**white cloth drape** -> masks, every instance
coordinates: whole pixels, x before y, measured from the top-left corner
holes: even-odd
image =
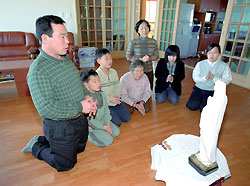
[[[218,170],[206,176],[203,176],[196,171],[188,162],[188,157],[195,153],[199,150],[199,145],[200,139],[198,136],[182,134],[175,134],[165,139],[170,146],[172,150],[165,150],[162,146],[157,144],[151,148],[151,154],[152,160],[151,169],[156,170],[155,180],[163,180],[166,184],[166,186],[208,186],[219,179],[223,177],[225,179],[231,176],[228,165],[226,159],[219,149],[217,149],[216,157],[219,168]]]

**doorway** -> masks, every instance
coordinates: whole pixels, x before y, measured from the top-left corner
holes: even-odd
[[[144,19],[148,21],[151,27],[151,30],[148,36],[149,38],[153,38],[154,36],[155,30],[156,14],[157,4],[157,0],[142,0],[141,5],[142,3],[141,16],[140,14],[141,19]]]

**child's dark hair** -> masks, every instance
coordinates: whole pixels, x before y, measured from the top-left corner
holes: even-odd
[[[107,54],[108,52],[110,54],[109,50],[105,48],[101,48],[97,50],[95,54],[95,58],[97,59],[101,59],[102,56]]]
[[[87,69],[83,71],[82,70],[80,77],[83,83],[86,83],[84,82],[88,83],[90,79],[90,76],[98,76],[98,74],[95,70],[91,69]]]
[[[135,28],[136,34],[137,32],[140,36],[140,34],[138,33],[139,27],[144,21],[146,23],[148,28],[149,28],[149,33],[150,31],[150,26],[149,22],[144,19],[143,19],[141,20],[140,20],[136,23]]]
[[[213,43],[207,47],[207,52],[211,51],[213,48],[217,47],[220,54],[221,52],[221,48],[219,44]]]
[[[180,61],[180,50],[178,46],[176,45],[169,45],[165,51],[165,59],[166,63],[168,60],[168,56],[173,56],[173,55],[177,57],[176,60],[176,61]]]

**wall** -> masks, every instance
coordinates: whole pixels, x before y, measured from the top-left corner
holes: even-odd
[[[19,31],[35,33],[35,22],[38,17],[45,15],[51,14],[59,16],[66,21],[65,27],[66,25],[67,30],[73,32],[74,34],[77,33],[77,26],[76,11],[75,4],[76,6],[75,0],[64,0],[66,1],[58,0],[0,0],[0,31]]]

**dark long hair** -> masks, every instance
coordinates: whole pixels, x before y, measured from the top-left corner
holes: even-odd
[[[173,55],[177,56],[176,61],[176,62],[181,61],[180,56],[180,50],[178,46],[176,45],[170,45],[170,47],[169,45],[165,51],[165,61],[167,64],[168,60],[168,56],[173,56]]]

